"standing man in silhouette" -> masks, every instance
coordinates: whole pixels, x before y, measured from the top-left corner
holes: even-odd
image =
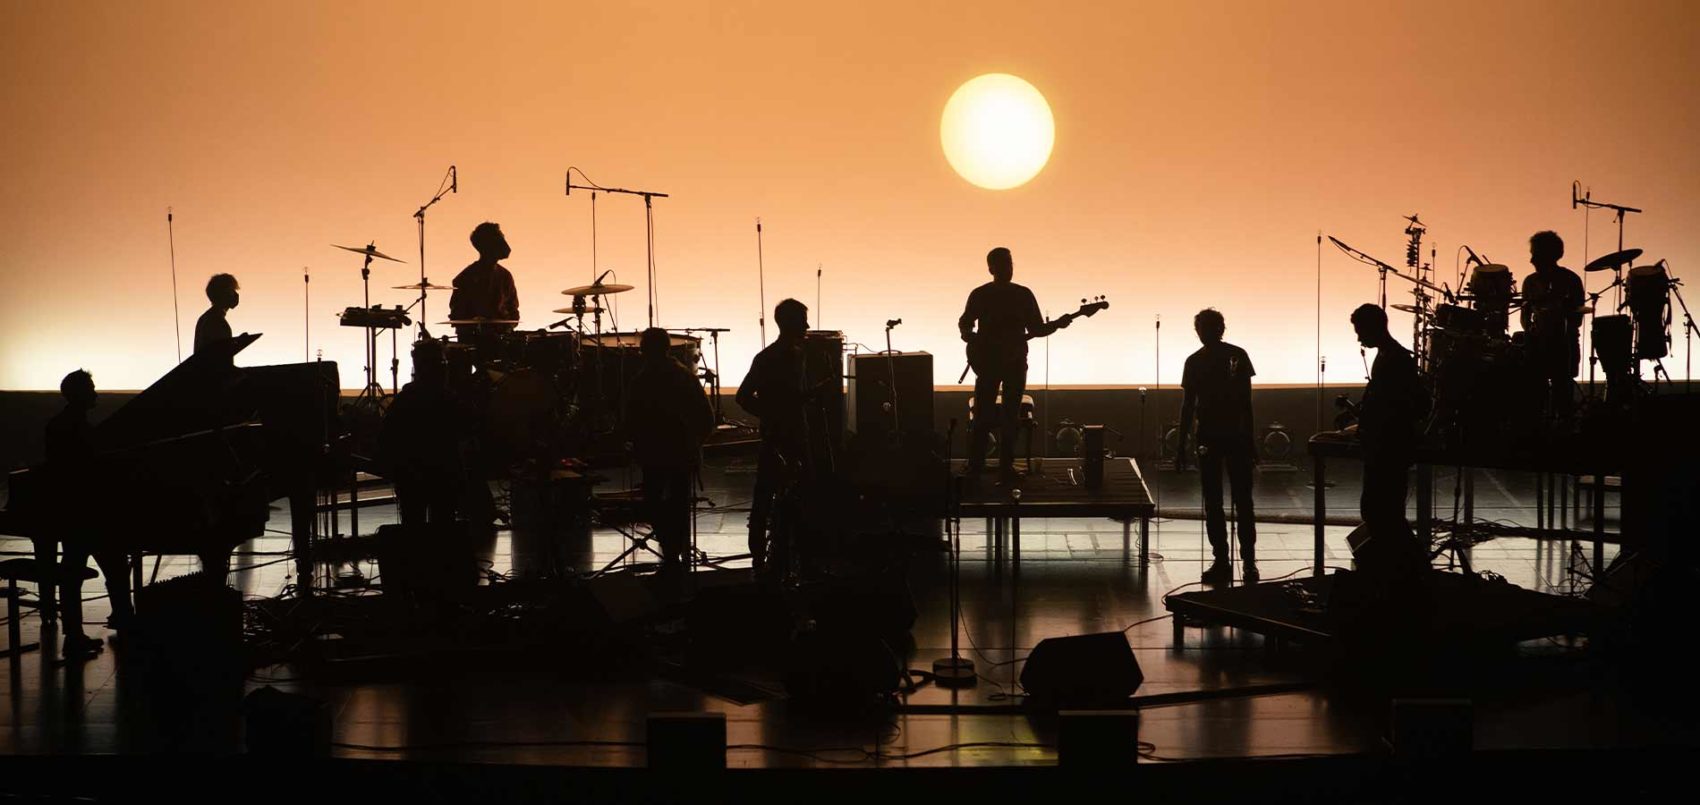
[[[1575,378],[1579,375],[1580,352],[1580,333],[1586,294],[1582,280],[1576,273],[1558,264],[1564,253],[1564,242],[1553,231],[1540,231],[1529,239],[1530,261],[1536,271],[1525,279],[1522,286],[1524,303],[1521,312],[1521,323],[1529,343],[1531,357],[1549,388],[1548,415],[1561,421],[1568,420],[1574,410]]]
[[[450,386],[442,347],[438,341],[423,338],[412,348],[414,377],[396,396],[387,409],[379,435],[379,457],[393,478],[403,526],[450,525],[455,524],[460,502],[467,489],[468,479],[461,442],[475,414],[457,398]]]
[[[1195,330],[1203,346],[1186,360],[1182,380],[1183,398],[1176,458],[1177,469],[1184,469],[1188,435],[1196,418],[1200,477],[1209,539],[1215,560],[1202,576],[1205,583],[1222,583],[1231,580],[1232,570],[1223,501],[1222,474],[1226,468],[1237,513],[1240,552],[1244,565],[1243,582],[1256,583],[1260,578],[1255,559],[1256,530],[1252,492],[1256,449],[1252,433],[1251,379],[1256,373],[1245,350],[1223,341],[1226,323],[1221,313],[1209,307],[1194,316]]]
[[[695,474],[700,462],[702,444],[715,427],[713,409],[694,373],[669,355],[670,337],[664,329],[652,327],[642,333],[640,344],[642,365],[629,388],[625,424],[633,454],[642,470],[644,500],[654,533],[661,544],[664,570],[682,569],[689,543]]]
[[[809,387],[805,363],[804,340],[808,327],[808,307],[799,301],[788,298],[777,304],[773,317],[780,330],[778,338],[757,355],[735,398],[741,408],[760,419],[761,443],[749,525],[749,547],[754,568],[759,575],[772,565],[783,574],[788,546],[778,539],[770,556],[767,535],[776,495],[786,477],[801,478],[808,465],[808,432],[805,406]]]
[[[1421,383],[1413,356],[1388,333],[1386,312],[1374,304],[1363,304],[1352,313],[1351,321],[1362,346],[1378,350],[1369,381],[1363,394],[1359,414],[1359,434],[1364,452],[1360,514],[1372,534],[1387,533],[1388,528],[1409,528],[1405,516],[1409,473],[1417,445],[1420,421],[1428,414],[1428,393]]]
[[[91,554],[96,560],[108,590],[111,607],[110,626],[123,630],[134,620],[130,599],[128,564],[123,554],[106,548],[102,535],[92,526],[82,498],[96,481],[94,461],[95,452],[88,418],[98,398],[91,374],[81,369],[64,376],[60,388],[66,406],[49,421],[45,431],[46,463],[49,491],[50,517],[55,533],[37,547],[38,557],[46,563],[53,563],[53,541],[63,545],[63,564],[59,571],[58,601],[64,630],[63,653],[67,660],[87,658],[100,651],[102,640],[84,634],[81,592],[83,584],[82,573]]]
[[[977,479],[984,466],[987,443],[994,417],[987,413],[996,405],[999,434],[1000,481],[1014,480],[1013,456],[1027,374],[1028,338],[1046,336],[1069,323],[1065,320],[1057,326],[1045,322],[1033,293],[1026,287],[1013,282],[1013,261],[1009,249],[997,246],[986,255],[988,270],[994,279],[972,290],[958,323],[962,340],[970,345],[976,377],[974,404],[976,408],[967,471],[969,479]],[[1003,405],[995,404],[1001,389]]]
[[[234,275],[223,273],[211,276],[204,290],[211,306],[197,320],[193,344],[193,355],[219,355],[220,362],[228,364],[232,356],[224,353],[233,337],[232,330],[227,320],[227,313],[239,305],[239,285]]]
[[[516,321],[520,318],[516,289],[511,273],[498,262],[511,256],[511,249],[497,223],[487,222],[478,225],[471,233],[470,240],[480,257],[455,277],[450,302],[450,318],[454,320],[482,319]],[[499,325],[457,325],[456,330],[461,337],[495,334],[512,330],[515,324]]]

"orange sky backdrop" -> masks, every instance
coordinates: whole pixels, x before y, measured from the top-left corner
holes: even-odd
[[[563,171],[574,164],[602,184],[658,190],[656,243],[662,325],[733,327],[721,346],[728,384],[739,380],[758,346],[755,217],[764,219],[768,305],[790,294],[814,305],[816,263],[824,267],[824,305],[814,322],[876,346],[886,318],[903,318],[895,346],[935,352],[938,380],[953,383],[962,363],[953,322],[992,245],[1012,248],[1018,274],[1054,316],[1089,294],[1108,294],[1113,308],[1054,337],[1049,368],[1052,382],[1153,384],[1153,318],[1162,314],[1162,382],[1177,383],[1196,309],[1214,304],[1269,383],[1314,380],[1316,231],[1403,265],[1402,215],[1421,213],[1448,279],[1461,241],[1525,276],[1529,233],[1551,227],[1567,238],[1571,268],[1584,264],[1584,215],[1567,204],[1573,178],[1602,198],[1647,209],[1629,220],[1629,239],[1688,278],[1700,256],[1700,6],[1679,2],[1154,3],[888,2],[331,3],[3,3],[0,237],[0,388],[50,388],[69,368],[88,367],[104,388],[142,388],[175,363],[165,210],[174,207],[181,320],[186,348],[209,273],[233,271],[244,286],[233,327],[267,334],[238,360],[249,365],[303,360],[302,267],[312,269],[312,347],[340,362],[345,386],[359,386],[361,336],[333,314],[360,301],[358,259],[326,244],[367,242],[416,261],[413,213],[454,162],[462,188],[431,211],[426,252],[431,279],[445,283],[473,257],[465,235],[487,218],[506,230],[526,328],[554,322],[559,290],[592,277],[589,195],[562,196]],[[1058,125],[1052,162],[1027,186],[1000,192],[978,189],[954,174],[938,147],[939,112],[958,84],[987,71],[1019,74],[1047,96]],[[1332,382],[1362,375],[1346,314],[1375,293],[1375,273],[1328,248],[1323,255],[1323,348]],[[641,288],[621,299],[622,328],[643,325],[643,215],[638,199],[601,198],[598,264]],[[376,268],[374,301],[405,303],[416,265]],[[1588,253],[1597,256],[1616,240],[1609,216],[1593,215]],[[1033,382],[1044,379],[1044,349],[1035,349]],[[1409,317],[1395,316],[1395,333],[1408,340]],[[1669,368],[1682,376],[1680,333]]]

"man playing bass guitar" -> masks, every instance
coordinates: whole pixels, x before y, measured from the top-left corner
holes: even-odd
[[[1000,481],[1014,478],[1013,453],[1027,373],[1027,338],[1043,337],[1070,324],[1069,316],[1051,324],[1044,320],[1034,294],[1027,287],[1014,283],[1011,252],[1000,246],[987,253],[987,266],[993,280],[972,290],[958,325],[962,339],[969,344],[970,363],[976,374],[975,400],[981,411],[989,411],[1001,392],[1007,404],[998,406]],[[983,470],[988,435],[993,424],[991,416],[978,415],[974,418],[967,473],[973,479]]]

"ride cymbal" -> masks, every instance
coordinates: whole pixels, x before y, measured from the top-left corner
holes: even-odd
[[[1614,270],[1624,265],[1628,265],[1643,254],[1643,250],[1638,248],[1632,248],[1604,255],[1588,263],[1584,270],[1590,272]]]
[[[561,295],[576,296],[594,296],[621,293],[633,290],[635,286],[624,284],[605,284],[597,283],[591,285],[574,287],[561,291]]]

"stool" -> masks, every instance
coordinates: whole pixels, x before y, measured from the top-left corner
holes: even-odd
[[[85,581],[95,578],[99,573],[90,567],[71,568],[55,563],[48,572],[43,572],[41,563],[37,559],[17,558],[0,562],[0,579],[6,580],[6,587],[0,594],[7,599],[9,649],[0,652],[0,656],[13,658],[25,652],[39,649],[39,643],[22,644],[20,619],[23,591],[18,588],[18,582],[23,581],[36,583],[39,597],[42,585],[56,585],[64,579],[78,576]]]
[[[1035,415],[1035,402],[1032,395],[1024,393],[1021,397],[1021,405],[1018,423],[1025,436],[1026,442],[1025,454],[1028,467],[1031,468],[1031,461],[1033,454],[1033,435],[1037,427],[1037,421]],[[968,400],[968,419],[970,432],[973,429],[977,413],[977,402],[975,397],[971,395]],[[1001,416],[1001,407],[1003,403],[1003,396],[1000,392],[996,397],[990,413],[995,423]]]

